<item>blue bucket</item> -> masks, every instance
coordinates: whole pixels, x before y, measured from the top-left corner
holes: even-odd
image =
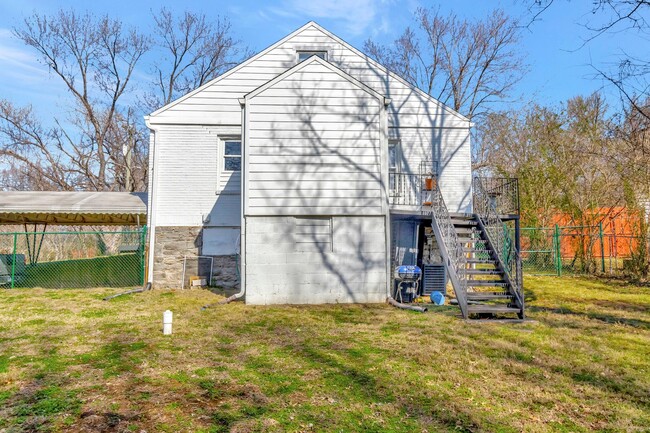
[[[443,293],[438,291],[433,291],[430,295],[430,296],[431,301],[434,305],[441,306],[445,304],[445,297]]]

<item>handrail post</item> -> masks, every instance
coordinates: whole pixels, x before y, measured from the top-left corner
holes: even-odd
[[[599,232],[601,255],[601,266],[602,272],[604,275],[605,271],[605,261],[604,254],[605,256],[604,247],[604,236],[602,222],[603,221],[599,222]]]
[[[554,236],[555,240],[556,258],[556,271],[558,276],[562,275],[561,249],[561,244],[560,229],[558,224],[555,224],[555,232]]]

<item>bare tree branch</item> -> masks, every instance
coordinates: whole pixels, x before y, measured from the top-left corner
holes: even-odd
[[[111,141],[110,136],[116,124],[125,119],[120,101],[131,88],[130,81],[136,66],[148,48],[148,39],[133,30],[125,29],[120,21],[105,17],[97,18],[88,13],[83,14],[62,10],[50,16],[35,14],[25,19],[23,26],[14,29],[14,35],[39,54],[39,60],[59,78],[71,95],[76,113],[67,123],[54,118],[55,128],[45,132],[29,109],[20,110],[3,100],[0,130],[3,134],[2,151],[13,159],[12,166],[15,172],[32,177],[28,182],[48,188],[71,190],[77,189],[116,190],[126,189],[127,185],[120,183],[116,171],[121,166],[114,158],[119,155],[123,157],[122,147],[130,147],[132,143]],[[146,179],[137,181],[137,188],[145,187]],[[39,177],[48,180],[49,184],[40,183]],[[130,116],[131,126],[135,125],[135,118]]]
[[[526,68],[518,46],[520,34],[518,25],[502,11],[497,10],[484,20],[473,22],[462,20],[453,15],[443,16],[438,10],[421,8],[416,11],[416,17],[418,33],[409,28],[390,46],[381,46],[368,39],[363,47],[375,59],[434,97],[470,118],[480,116],[489,111],[491,102],[506,98],[523,75]]]
[[[204,84],[238,63],[241,55],[248,55],[248,51],[242,47],[242,43],[232,37],[231,22],[226,18],[219,17],[214,21],[208,21],[205,14],[186,11],[181,17],[174,17],[169,10],[161,7],[160,11],[152,14],[156,25],[154,31],[156,44],[166,54],[153,64],[153,74],[156,78],[154,89],[145,95],[144,102],[147,108],[152,111],[165,105],[182,95]]]

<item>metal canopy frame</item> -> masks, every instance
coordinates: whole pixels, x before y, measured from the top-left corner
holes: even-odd
[[[28,253],[29,263],[33,265],[37,263],[45,236],[45,232],[47,228],[47,223],[42,225],[42,228],[39,232],[38,227],[39,223],[34,223],[32,232],[30,233],[27,222],[24,225],[25,230],[24,234],[25,234],[27,249]]]

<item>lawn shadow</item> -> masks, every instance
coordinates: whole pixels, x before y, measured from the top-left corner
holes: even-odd
[[[560,315],[566,315],[581,318],[585,318],[599,321],[607,324],[618,325],[624,325],[642,329],[650,330],[650,321],[632,318],[626,318],[611,314],[590,311],[586,312],[578,312],[566,307],[555,307],[529,306],[527,310],[531,313],[548,313]],[[545,321],[550,327],[558,327],[557,325],[547,321]],[[568,327],[576,327],[575,325]]]

